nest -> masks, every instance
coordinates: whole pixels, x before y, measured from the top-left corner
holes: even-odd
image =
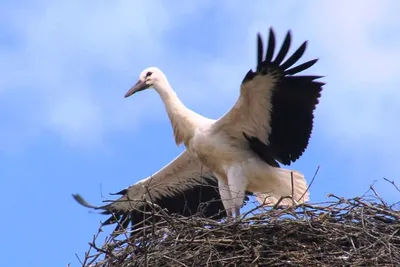
[[[102,245],[96,245],[99,232],[92,241],[81,266],[109,267],[160,266],[372,266],[398,266],[400,259],[400,212],[397,204],[389,205],[371,188],[372,195],[345,199],[332,195],[328,196],[330,201],[317,204],[304,204],[289,208],[259,208],[249,211],[244,218],[233,222],[219,221],[196,217],[187,218],[169,215],[162,211],[156,210],[163,219],[155,223],[151,223],[133,233],[127,230],[108,236]]]

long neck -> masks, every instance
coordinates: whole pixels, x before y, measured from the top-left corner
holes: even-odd
[[[154,87],[159,94],[165,106],[167,112],[170,119],[174,134],[176,144],[179,145],[183,143],[187,146],[190,140],[194,135],[196,127],[196,119],[199,115],[195,113],[186,107],[180,100],[177,95],[174,91],[170,86],[168,82],[164,83]]]

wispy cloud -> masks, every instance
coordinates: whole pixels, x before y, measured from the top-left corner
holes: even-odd
[[[99,145],[104,135],[117,129],[129,130],[137,118],[131,114],[141,114],[141,108],[152,105],[152,100],[142,102],[134,107],[122,101],[123,93],[135,80],[142,67],[151,62],[157,62],[166,51],[163,46],[164,35],[176,22],[182,22],[195,12],[196,8],[185,4],[179,12],[171,13],[173,7],[160,1],[150,1],[138,5],[129,1],[110,2],[104,1],[97,2],[65,1],[58,2],[40,1],[33,5],[7,5],[7,11],[3,19],[3,25],[8,25],[2,31],[9,33],[8,38],[0,43],[1,71],[0,101],[3,109],[13,115],[4,119],[13,123],[2,129],[3,133],[18,138],[26,139],[32,137],[30,132],[16,126],[34,124],[39,132],[52,132],[61,137],[70,144],[76,144],[83,148],[87,145]],[[17,130],[20,134],[14,135]]]
[[[400,21],[394,11],[400,7],[399,3],[394,1],[387,1],[381,2],[372,0],[361,3],[357,2],[338,1],[334,3],[320,2],[311,9],[309,14],[310,22],[315,25],[314,30],[322,51],[321,55],[323,63],[328,71],[326,80],[328,82],[321,107],[320,119],[324,132],[345,149],[357,150],[364,153],[367,146],[370,152],[384,152],[383,159],[394,156],[390,151],[400,148],[396,141],[400,133],[400,128],[397,123],[396,114],[400,114],[400,107],[395,99],[400,99],[400,79],[397,66],[400,59],[400,38],[393,38],[393,34],[400,25]]]

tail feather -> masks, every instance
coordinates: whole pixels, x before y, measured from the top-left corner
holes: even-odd
[[[304,203],[309,201],[309,195],[307,182],[304,177],[300,172],[279,168],[274,168],[275,175],[275,179],[268,181],[267,188],[264,189],[263,192],[259,192],[255,193],[256,198],[259,203],[268,206],[273,206],[277,204],[280,199],[279,206],[292,206],[293,203],[298,204]],[[293,197],[291,198],[285,198],[281,200],[282,197]],[[292,184],[292,179],[293,181],[293,187]]]

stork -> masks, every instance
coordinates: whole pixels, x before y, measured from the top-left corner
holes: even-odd
[[[309,200],[309,193],[304,175],[299,172],[281,168],[279,163],[289,165],[301,157],[307,147],[313,128],[314,111],[318,103],[324,83],[315,81],[323,76],[295,75],[315,65],[317,59],[311,60],[297,66],[291,67],[303,56],[307,45],[307,40],[287,59],[283,62],[288,52],[291,42],[291,30],[287,33],[280,49],[274,59],[275,41],[274,30],[270,28],[267,49],[265,55],[261,34],[257,33],[257,65],[254,72],[251,68],[244,77],[240,86],[240,95],[233,107],[224,115],[217,120],[207,118],[187,108],[180,100],[161,70],[153,66],[142,71],[136,84],[125,93],[126,98],[146,89],[153,88],[160,95],[171,123],[176,145],[184,144],[186,150],[169,164],[154,175],[143,180],[120,192],[123,196],[112,204],[96,207],[87,204],[79,195],[75,195],[76,200],[85,206],[103,209],[107,213],[118,211],[123,215],[130,205],[126,200],[144,198],[150,201],[150,195],[157,199],[161,207],[170,205],[164,199],[170,199],[177,211],[188,204],[177,196],[191,190],[204,190],[203,199],[191,200],[195,208],[203,200],[216,199],[215,203],[202,212],[207,216],[216,215],[223,208],[228,218],[238,217],[247,194],[254,193],[258,201],[264,205],[290,205],[294,203],[303,203]],[[218,183],[218,192],[206,186]],[[288,195],[292,196],[292,200],[280,198]],[[156,185],[149,188],[152,183]]]

